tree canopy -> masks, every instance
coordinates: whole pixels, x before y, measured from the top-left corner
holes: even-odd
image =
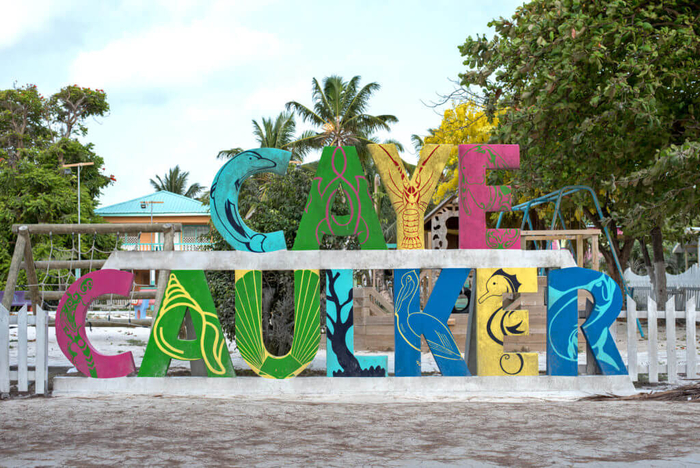
[[[323,79],[321,85],[315,77],[312,81],[312,98],[313,104],[311,108],[296,101],[289,101],[285,107],[297,114],[303,120],[320,130],[307,132],[294,142],[300,150],[319,149],[328,146],[355,146],[361,158],[367,159],[366,145],[379,142],[372,135],[379,130],[390,130],[390,124],[398,122],[396,116],[385,114],[376,116],[367,113],[370,97],[381,88],[375,81],[360,87],[361,76],[355,76],[347,82],[340,76],[334,75]]]
[[[517,184],[527,192],[552,191],[566,185],[588,184],[599,194],[608,226],[614,238],[613,244],[624,268],[636,238],[643,243],[650,236],[656,253],[661,253],[662,233],[668,236],[679,235],[686,227],[672,222],[678,218],[645,211],[642,216],[630,216],[633,210],[653,206],[664,198],[664,190],[654,190],[654,184],[617,184],[633,174],[645,173],[665,159],[671,147],[699,141],[698,107],[700,96],[700,5],[693,1],[665,1],[612,0],[593,2],[534,0],[518,8],[512,18],[501,18],[488,23],[496,32],[491,39],[481,36],[469,37],[460,48],[468,70],[460,75],[462,86],[477,86],[485,97],[485,111],[490,118],[502,111],[493,138],[495,142],[521,144],[521,170],[516,172]],[[672,185],[681,174],[677,166],[667,165],[663,180]],[[581,206],[588,221],[602,227],[590,206]],[[692,207],[690,196],[684,209],[697,215],[697,203]],[[663,268],[663,259],[654,258],[658,268]],[[602,249],[610,266],[610,251]]]
[[[73,85],[64,87],[48,98],[39,93],[35,84],[0,91],[0,276],[6,278],[15,240],[11,231],[12,223],[76,223],[78,219],[77,173],[64,169],[62,165],[83,162],[94,162],[81,170],[81,223],[99,223],[101,219],[94,212],[98,198],[104,188],[113,183],[115,177],[102,174],[104,160],[94,152],[93,144],[81,142],[78,138],[87,135],[87,119],[106,115],[109,109],[105,93],[101,90],[94,90]],[[54,250],[72,248],[72,240],[61,236],[51,240],[38,236],[32,239],[35,254],[38,259],[48,256],[53,241]],[[115,246],[111,236],[96,236],[96,247],[107,251]],[[91,245],[83,243],[83,251]]]
[[[445,110],[442,122],[438,128],[429,130],[429,135],[424,138],[422,142],[416,141],[421,144],[450,144],[455,145],[445,167],[445,172],[433,196],[433,202],[438,203],[447,196],[456,194],[458,183],[458,144],[484,143],[488,141],[492,130],[498,123],[497,117],[489,121],[481,107],[473,101],[454,103],[452,107]]]

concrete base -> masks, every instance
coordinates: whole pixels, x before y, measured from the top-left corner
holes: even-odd
[[[495,377],[428,377],[346,378],[306,377],[278,380],[255,377],[222,378],[188,377],[145,378],[131,377],[108,379],[97,379],[81,377],[58,377],[54,379],[53,396],[154,395],[214,397],[297,398],[311,397],[343,401],[349,396],[362,397],[363,402],[368,399],[427,398],[481,399],[502,398],[568,398],[599,394],[629,395],[636,393],[629,376],[595,376],[573,377],[547,376]]]

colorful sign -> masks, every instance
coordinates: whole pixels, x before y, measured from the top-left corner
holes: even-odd
[[[201,360],[209,377],[235,377],[230,355],[203,271],[174,269],[171,273],[138,373],[139,378],[166,376],[171,360]],[[566,268],[548,273],[547,374],[576,376],[578,372],[578,334],[577,290],[588,290],[596,304],[582,328],[599,370],[608,376],[627,373],[609,329],[621,310],[622,294],[613,280],[604,274],[580,268]],[[363,250],[386,250],[386,244],[370,192],[370,186],[354,147],[324,148],[293,246],[296,251],[318,250],[325,236],[355,236]],[[443,268],[424,308],[420,306],[421,281],[419,269],[394,269],[395,376],[421,376],[421,343],[424,339],[444,376],[470,376],[469,369],[448,325],[450,315],[471,270],[466,268]],[[232,264],[235,274],[236,314],[236,346],[243,359],[254,372],[266,378],[287,379],[299,375],[316,357],[321,337],[320,318],[321,271],[313,269],[294,270],[294,331],[291,351],[285,356],[272,356],[264,346],[262,319],[262,271]],[[476,374],[487,376],[538,375],[537,353],[504,352],[505,338],[529,333],[528,311],[510,309],[508,298],[523,292],[537,292],[537,268],[475,268],[473,286],[473,336],[476,341]],[[487,170],[516,169],[519,165],[518,145],[459,145],[459,244],[461,249],[482,249],[486,259],[489,249],[520,249],[520,231],[486,229],[488,212],[509,210],[512,196],[509,186],[487,186]],[[63,296],[56,315],[56,337],[61,350],[82,374],[97,378],[125,377],[137,372],[132,353],[104,356],[91,346],[84,327],[89,303],[102,294],[128,295],[133,285],[133,274],[116,270],[100,270],[78,279]],[[423,218],[452,146],[448,145],[426,145],[410,178],[394,145],[370,145],[369,149],[396,212],[398,250],[424,249]],[[244,179],[267,171],[284,176],[291,154],[283,150],[264,148],[239,153],[222,167],[211,186],[212,223],[234,249],[265,255],[287,249],[283,231],[259,234],[247,227],[238,209],[238,195]],[[354,348],[353,297],[353,271],[345,267],[324,270],[326,302],[327,372],[328,377],[383,377],[388,375],[387,356],[355,356]],[[195,332],[195,339],[181,339],[178,335],[188,314]],[[332,209],[339,193],[347,205],[349,215],[336,216]]]

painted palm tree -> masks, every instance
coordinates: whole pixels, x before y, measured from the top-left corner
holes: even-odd
[[[367,144],[380,142],[372,135],[379,130],[390,130],[390,125],[399,121],[394,115],[371,115],[367,113],[370,98],[381,86],[374,81],[360,88],[360,76],[355,76],[349,81],[343,81],[342,77],[334,75],[323,79],[322,85],[315,77],[312,81],[312,96],[313,106],[310,108],[296,101],[291,101],[286,104],[287,110],[293,111],[305,122],[317,127],[317,131],[307,132],[293,143],[300,150],[320,149],[327,146],[355,146],[361,159],[368,160]],[[394,141],[387,141],[396,144],[402,150],[401,145]]]
[[[207,188],[198,183],[194,183],[188,186],[187,181],[188,183],[189,172],[181,170],[177,164],[175,167],[170,169],[169,172],[162,177],[157,175],[155,179],[150,179],[150,183],[154,187],[156,191],[166,191],[192,198],[197,198]]]
[[[304,148],[298,148],[295,142],[298,138],[295,136],[296,130],[296,124],[294,116],[291,112],[281,112],[274,120],[271,118],[261,118],[262,124],[255,120],[252,120],[253,128],[253,132],[260,147],[285,149],[291,151],[293,160],[302,161],[308,149]],[[231,148],[233,149],[220,151],[216,158],[228,159],[244,151],[242,148]],[[303,139],[309,136],[313,132],[308,131],[300,134],[299,139]]]

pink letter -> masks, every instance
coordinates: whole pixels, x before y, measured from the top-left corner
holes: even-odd
[[[99,270],[90,273],[78,279],[70,286],[62,298],[57,309],[55,324],[56,336],[59,346],[64,354],[78,370],[89,377],[100,378],[107,378],[124,377],[136,371],[134,360],[131,352],[122,353],[117,355],[104,355],[95,350],[86,336],[85,321],[88,308],[92,301],[99,296],[105,294],[115,294],[127,297],[133,285],[133,273],[117,270]]]
[[[488,212],[510,211],[512,194],[510,186],[487,186],[485,179],[486,169],[519,169],[519,145],[502,145],[473,144],[469,145],[459,145],[459,249],[521,249],[519,229],[486,229],[486,217]]]

